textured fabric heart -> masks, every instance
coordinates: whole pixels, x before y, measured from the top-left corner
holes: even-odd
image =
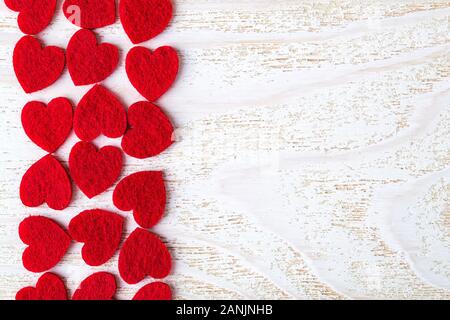
[[[46,28],[50,23],[53,18],[56,6],[56,0],[4,0],[7,7],[14,11],[19,12],[18,18],[17,19],[19,28],[23,33],[27,34],[34,35],[40,32]]]
[[[52,220],[48,218],[40,216],[35,216],[24,219],[19,226],[19,234],[21,241],[29,246],[23,251],[22,259],[24,267],[29,271],[38,273],[46,271],[54,267],[62,258],[66,252],[71,242],[70,238],[60,226]]]
[[[148,284],[143,287],[137,292],[133,298],[133,300],[172,300],[172,293],[170,287],[166,284],[162,282],[154,282],[149,284]]]
[[[171,87],[177,76],[179,66],[179,62],[177,52],[171,47],[165,46],[157,49],[153,52],[149,49],[142,47],[135,47],[130,50],[126,58],[126,69],[127,75],[131,83],[141,95],[151,102],[155,101],[160,97]]]
[[[24,205],[30,207],[36,207],[42,205],[45,201],[49,207],[55,210],[64,210],[69,204],[72,197],[72,185],[66,171],[56,158],[51,155],[47,155],[31,166],[23,176],[20,186],[20,197]]]
[[[118,178],[122,169],[122,153],[120,149],[112,146],[105,146],[99,150],[92,144],[88,142],[78,142],[72,149],[69,158],[69,166],[71,176],[79,188],[88,198],[92,198],[108,189]]]
[[[131,41],[135,44],[149,40],[161,33],[168,25],[172,17],[172,5],[170,0],[121,0],[119,4],[119,11],[120,19],[124,29]]]
[[[39,279],[36,284],[36,287],[27,287],[23,288],[16,293],[16,300],[68,300],[67,291],[63,281],[56,275],[52,273],[44,273]]]
[[[69,100],[65,98],[56,98],[49,102],[48,106],[41,102],[33,101],[26,104],[23,109],[21,115],[22,125],[28,137],[37,145],[47,152],[51,153],[57,150],[66,140],[72,128],[73,109]]]
[[[116,9],[115,0],[65,0],[63,7],[64,14],[71,23],[85,29],[91,29],[100,28],[114,23],[116,18]]]
[[[65,61],[64,51],[60,48],[54,46],[42,47],[40,41],[31,36],[24,36],[19,41],[14,48],[13,57],[13,64],[16,76],[20,84],[26,93],[31,93],[46,88],[55,82],[61,75],[64,69]]]
[[[116,187],[113,193],[113,202],[116,207],[123,211],[128,211],[133,210],[133,215],[136,222],[143,228],[151,228],[160,220],[165,211],[166,199],[166,191],[163,179],[162,173],[154,171],[145,171],[132,174],[122,179]]]
[[[82,281],[78,289],[74,293],[71,300],[112,300],[114,297],[117,289],[116,282],[114,275],[106,272],[99,272],[93,274]]]
[[[83,29],[75,33],[70,40],[67,47],[67,66],[71,77],[75,85],[79,86],[97,83],[102,81],[112,74],[118,64],[119,52],[117,47],[108,43],[98,44],[95,33],[91,31]]]

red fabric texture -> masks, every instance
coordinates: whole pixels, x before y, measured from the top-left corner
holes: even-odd
[[[78,86],[92,84],[103,81],[105,79],[114,71],[117,66],[119,59],[119,52],[117,47],[108,43],[98,44],[96,34],[89,30],[83,29],[75,33],[70,40],[67,47],[67,65],[69,72],[74,84]]]
[[[72,149],[69,158],[69,165],[71,177],[81,190],[88,198],[92,198],[108,189],[117,179],[121,173],[123,160],[121,149],[111,146],[106,146],[98,150],[94,145],[88,142],[78,142]]]
[[[168,25],[172,17],[172,5],[170,0],[121,0],[119,4],[119,11],[120,19],[124,29],[131,41],[135,44],[149,40],[161,33]]]
[[[138,228],[131,233],[123,245],[119,255],[119,271],[123,280],[130,284],[135,284],[143,280],[147,275],[154,278],[161,279],[165,277],[170,273],[171,267],[171,256],[167,248],[157,235],[143,229]]]
[[[53,18],[56,6],[56,0],[4,0],[7,7],[14,11],[19,12],[18,18],[17,19],[19,28],[23,33],[27,34],[34,35],[42,31],[49,25]]]
[[[71,220],[68,229],[70,236],[76,241],[85,243],[82,249],[82,258],[89,266],[99,266],[107,262],[114,254],[118,248],[121,240],[124,219],[120,215],[100,209],[96,209],[82,212]]]
[[[32,272],[38,273],[46,271],[54,267],[63,257],[70,245],[71,241],[70,237],[67,234],[56,222],[48,218],[40,216],[33,216],[25,219],[19,224],[19,234],[21,241],[29,246],[24,251],[22,257],[23,264],[26,269]]]
[[[76,134],[81,140],[88,141],[95,140],[101,133],[110,138],[118,138],[123,135],[127,127],[127,115],[124,107],[117,97],[103,86],[99,85],[95,85],[92,89],[89,90],[79,102],[74,115],[74,130]]]
[[[133,215],[136,222],[143,228],[151,228],[160,220],[165,211],[166,199],[166,192],[162,172],[150,171],[145,171],[132,174],[122,179],[116,187],[113,193],[113,202],[116,207],[123,211],[128,211],[133,210]]]
[[[114,297],[117,289],[116,282],[114,275],[106,272],[99,272],[93,274],[82,281],[78,289],[74,293],[71,300],[112,300]]]
[[[39,279],[36,284],[36,287],[27,287],[23,288],[16,293],[15,300],[59,300],[59,301],[68,299],[67,292],[64,282],[56,275],[52,273],[44,273]]]
[[[42,47],[40,41],[31,36],[24,36],[19,40],[14,49],[13,56],[13,64],[16,76],[20,84],[26,93],[31,93],[46,88],[55,82],[61,75],[64,69],[65,63],[65,58],[63,49],[53,46]]]
[[[30,207],[37,207],[46,202],[49,207],[55,210],[62,210],[68,207],[72,197],[72,187],[71,182],[65,169],[53,155],[47,155],[31,166],[23,177],[20,186],[20,197],[24,205]]]
[[[179,65],[179,61],[177,53],[172,47],[166,46],[157,49],[153,52],[149,49],[142,47],[135,47],[130,50],[126,58],[126,69],[127,75],[131,83],[141,95],[151,102],[155,101],[160,97],[171,87],[177,76]]]
[[[154,282],[149,284],[148,284],[143,287],[137,292],[133,298],[133,300],[172,300],[172,295],[171,288],[166,284],[162,282]]]
[[[47,152],[51,153],[57,150],[66,140],[72,128],[73,109],[69,100],[65,98],[56,98],[49,102],[48,106],[42,102],[34,101],[27,103],[24,107],[21,115],[22,125],[28,137],[37,145]]]
[[[114,23],[116,19],[116,9],[115,0],[66,0],[63,5],[63,13],[70,22],[82,28],[91,29],[100,28]]]
[[[121,145],[124,152],[129,155],[136,158],[142,159],[155,156],[161,153],[173,144],[172,137],[174,129],[170,121],[160,108],[153,104],[148,102],[137,102],[130,107],[128,111],[128,118],[129,128],[123,138]]]

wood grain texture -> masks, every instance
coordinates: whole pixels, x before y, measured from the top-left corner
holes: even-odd
[[[144,45],[151,48],[169,44],[179,49],[182,59],[182,69],[175,87],[158,102],[177,125],[177,143],[161,156],[147,160],[126,159],[124,175],[140,170],[163,169],[168,183],[169,201],[165,220],[154,229],[162,235],[173,252],[175,268],[169,280],[178,299],[220,298],[299,299],[423,298],[450,299],[450,140],[450,2],[439,0],[356,1],[352,0],[307,1],[293,0],[177,0],[175,17],[168,31]],[[45,154],[24,135],[20,122],[21,107],[31,99],[46,101],[64,94],[76,104],[89,87],[73,87],[67,73],[52,87],[29,96],[23,94],[14,76],[11,61],[13,46],[21,36],[15,22],[16,14],[6,9],[2,1],[0,5],[0,145],[0,298],[10,299],[21,286],[33,284],[38,277],[25,271],[21,265],[21,253],[24,247],[17,236],[17,225],[28,214],[45,214],[65,224],[81,210],[96,207],[114,210],[111,201],[112,190],[90,201],[77,190],[71,207],[63,212],[53,212],[45,207],[32,209],[23,207],[17,195],[21,176],[32,163]],[[119,70],[104,83],[119,95],[127,105],[142,99],[130,85],[124,72],[124,56],[132,45],[117,22],[112,26],[99,30],[102,40],[118,44],[122,54]],[[71,292],[92,269],[85,266],[79,256],[80,246],[75,244],[55,271],[67,278]],[[39,36],[47,43],[65,46],[76,29],[59,12],[53,25]],[[122,283],[118,298],[129,299],[142,284],[132,287]],[[72,136],[56,155],[65,161],[76,138]],[[109,270],[116,273],[117,255],[109,264],[94,270]],[[118,140],[98,139],[97,144],[120,144]],[[127,232],[137,227],[129,215]]]

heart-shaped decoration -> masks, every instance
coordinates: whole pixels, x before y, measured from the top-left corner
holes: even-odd
[[[22,259],[24,267],[29,271],[38,273],[46,271],[54,267],[62,258],[65,254],[71,242],[70,238],[62,228],[54,221],[48,218],[40,216],[35,216],[24,219],[19,226],[19,234],[21,241],[29,246],[23,251]]]
[[[52,273],[44,273],[39,279],[36,284],[36,287],[27,287],[23,288],[17,292],[15,299],[18,300],[67,300],[67,292],[63,281],[56,275]]]
[[[163,179],[162,172],[149,171],[135,173],[128,176],[121,180],[115,189],[113,195],[113,202],[116,207],[123,211],[128,211],[133,210],[134,219],[142,228],[151,228],[160,220],[165,211],[166,199],[166,191]]]
[[[27,34],[34,35],[40,32],[46,28],[50,23],[53,18],[56,6],[56,0],[4,0],[7,7],[14,11],[19,12],[18,18],[17,19],[19,28],[23,33]]]
[[[172,17],[172,5],[170,0],[121,0],[119,4],[119,11],[120,19],[124,29],[131,41],[135,44],[149,40],[162,32],[168,25]]]
[[[26,93],[31,93],[46,88],[55,82],[63,72],[65,64],[65,60],[64,51],[60,48],[54,46],[50,46],[43,48],[38,40],[31,36],[24,36],[19,41],[14,48],[13,57],[13,64],[16,76],[20,84]]]
[[[20,197],[24,205],[30,207],[37,207],[46,202],[49,207],[55,210],[64,210],[69,204],[72,197],[72,185],[65,169],[52,155],[47,155],[30,167],[23,177],[20,186]]]
[[[71,176],[80,189],[88,198],[92,198],[108,189],[116,180],[119,176],[122,169],[122,153],[120,149],[112,146],[105,146],[99,150],[92,144],[88,142],[78,142],[72,149],[69,158],[69,165]]]
[[[114,275],[106,272],[99,272],[93,274],[82,281],[78,289],[74,293],[71,300],[112,300],[114,297],[117,289],[116,282]]]
[[[171,256],[167,248],[158,236],[146,230],[138,228],[131,233],[123,245],[119,255],[119,271],[123,280],[130,284],[135,284],[144,279],[147,275],[154,278],[159,279],[166,277],[170,273],[171,267]]]
[[[132,105],[128,111],[128,118],[129,128],[123,138],[121,145],[125,153],[133,157],[142,159],[158,155],[169,147],[173,143],[172,138],[174,129],[167,116],[162,112],[160,108],[153,104],[148,102],[139,102]]]
[[[162,282],[155,282],[148,284],[143,287],[137,292],[133,298],[133,300],[160,300],[158,301],[167,300],[172,300],[172,293],[170,287],[166,284]]]
[[[115,0],[65,0],[63,7],[63,13],[70,22],[82,28],[91,29],[100,28],[114,23],[116,19],[116,9]]]
[[[91,266],[99,266],[105,263],[114,255],[120,244],[124,219],[119,215],[103,210],[96,209],[84,211],[71,220],[68,229],[70,236],[76,241],[85,243],[82,249],[82,256],[84,261]]]
[[[101,133],[110,138],[118,138],[123,135],[127,127],[127,115],[124,107],[117,97],[104,87],[100,85],[96,85],[86,93],[79,103],[75,110],[74,121],[74,130],[76,134],[81,140],[88,141],[95,140]]]
[[[49,102],[48,106],[41,102],[35,101],[30,102],[25,105],[22,111],[21,118],[23,127],[28,137],[37,145],[49,153],[56,151],[66,140],[72,128],[73,109],[69,100],[65,98],[56,98]]]
[[[131,83],[141,95],[151,102],[155,101],[160,97],[171,87],[177,76],[179,65],[179,61],[177,53],[172,47],[166,46],[157,49],[153,52],[149,49],[142,47],[135,47],[130,50],[126,58],[126,69],[127,75]]]
[[[84,29],[75,33],[70,40],[67,47],[67,64],[70,75],[75,85],[79,86],[91,84],[103,81],[105,79],[114,71],[118,63],[119,57],[119,52],[117,47],[109,43],[97,44],[96,35],[91,31]]]

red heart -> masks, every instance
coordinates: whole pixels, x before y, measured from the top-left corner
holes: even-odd
[[[74,121],[74,130],[76,134],[81,140],[90,141],[102,134],[110,138],[117,138],[123,135],[127,126],[127,118],[125,109],[117,97],[104,87],[100,85],[96,85],[86,93],[79,103],[75,110]]]
[[[175,80],[178,72],[179,62],[177,52],[171,47],[165,46],[157,49],[153,52],[149,49],[142,47],[135,47],[130,50],[126,58],[126,72],[131,83],[141,95],[151,102],[155,101],[165,93],[171,86]]]
[[[20,197],[24,205],[30,207],[36,207],[42,205],[45,201],[49,207],[55,210],[64,210],[69,204],[72,197],[72,188],[70,180],[63,166],[51,155],[47,155],[31,166],[23,177],[20,186]]]
[[[119,182],[113,193],[113,203],[119,210],[128,211],[133,210],[134,219],[142,228],[151,228],[160,220],[164,212],[166,203],[166,191],[163,179],[162,173],[154,171],[144,171],[135,173],[128,176]]]
[[[47,27],[50,23],[53,18],[56,6],[56,0],[5,0],[6,6],[12,10],[18,12],[20,12],[17,19],[20,30],[24,33],[33,35],[38,33]]]
[[[162,282],[154,282],[149,284],[148,284],[143,287],[137,292],[133,298],[133,300],[172,300],[172,293],[170,287],[166,284]]]
[[[85,243],[82,249],[82,256],[84,261],[91,266],[100,266],[109,260],[114,254],[119,246],[121,238],[123,225],[123,218],[119,215],[103,210],[95,209],[97,210],[88,210],[82,212],[71,220],[68,229],[70,236],[76,241]]]
[[[172,5],[170,0],[121,0],[119,4],[119,11],[120,19],[124,29],[131,41],[135,44],[149,40],[162,32],[168,25],[172,17]]]
[[[54,98],[48,105],[48,106],[41,102],[33,101],[26,104],[23,109],[21,116],[23,128],[30,139],[37,145],[49,153],[56,151],[65,141],[69,134],[72,128],[72,117],[73,111],[72,106],[69,100],[65,98]]]
[[[114,71],[118,63],[119,55],[117,47],[109,43],[105,43],[98,45],[95,33],[91,31],[83,29],[75,33],[70,40],[67,47],[67,64],[70,75],[75,85],[79,86],[91,84],[103,81],[105,79]]]
[[[64,51],[60,48],[54,46],[50,46],[43,48],[38,40],[31,36],[23,36],[16,45],[13,54],[13,63],[16,76],[20,84],[26,93],[31,93],[46,88],[55,82],[63,72],[65,63]]]
[[[99,272],[93,274],[82,281],[78,289],[74,293],[71,300],[111,300],[113,299],[117,289],[116,282],[114,275],[106,272]]]
[[[136,158],[142,159],[158,155],[169,147],[172,143],[173,127],[166,115],[162,112],[160,108],[153,104],[148,102],[139,102],[134,104],[129,108],[128,115],[128,119],[130,127],[121,141],[122,148],[126,154]]]
[[[80,189],[88,198],[92,198],[108,189],[116,180],[119,176],[122,169],[122,154],[120,149],[112,146],[105,146],[99,150],[92,144],[88,142],[78,142],[72,149],[69,158],[69,165],[71,176]]]
[[[66,0],[63,5],[63,13],[70,22],[82,28],[91,29],[100,28],[114,23],[116,18],[116,9],[115,0]]]
[[[119,255],[119,271],[123,280],[130,284],[135,284],[141,281],[148,275],[154,278],[160,279],[165,277],[170,273],[171,267],[171,257],[167,248],[158,236],[146,230],[138,228],[130,234],[130,235],[123,245]]]
[[[67,292],[63,281],[56,275],[52,273],[44,273],[39,279],[36,284],[36,287],[26,287],[17,292],[15,299],[18,300],[67,300]]]
[[[56,223],[52,220],[48,218],[39,216],[25,218],[19,225],[19,236],[23,243],[30,245],[24,250],[22,258],[24,267],[29,271],[38,273],[43,272],[52,268],[60,261],[66,252],[70,244],[71,240],[64,230]]]

